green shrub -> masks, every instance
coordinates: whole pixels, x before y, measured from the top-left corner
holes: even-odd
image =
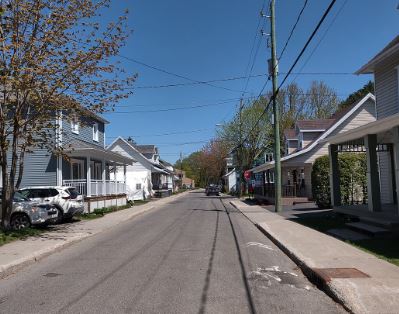
[[[366,156],[364,153],[341,153],[338,158],[338,163],[340,183],[341,201],[342,205],[349,205],[356,204],[360,202],[365,203],[367,199],[367,182],[366,169],[367,171]],[[330,188],[330,184],[329,180],[330,176],[329,169],[329,156],[323,156],[316,159],[315,163],[313,165],[311,177],[312,177],[312,191],[313,197],[317,205],[321,208],[327,208],[331,207]]]
[[[330,191],[329,178],[329,156],[323,156],[316,159],[313,165],[312,170],[311,176],[312,184],[312,192],[313,198],[318,206],[321,208],[329,208],[331,205]]]

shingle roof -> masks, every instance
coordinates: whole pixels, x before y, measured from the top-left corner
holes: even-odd
[[[291,140],[297,140],[296,131],[295,129],[286,129],[284,132],[284,134],[286,138],[286,139]]]
[[[134,145],[134,146],[140,153],[145,154],[156,154],[157,152],[157,150],[155,145]]]
[[[336,120],[334,119],[318,119],[316,120],[300,120],[296,122],[297,127],[301,130],[321,130],[325,131],[326,130],[333,125]]]

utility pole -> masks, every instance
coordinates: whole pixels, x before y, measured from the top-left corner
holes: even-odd
[[[180,152],[180,172],[181,170],[180,177],[180,188],[184,187],[183,186],[183,180],[182,182],[183,178],[183,174],[182,161],[182,152]]]
[[[243,155],[242,144],[243,146],[242,139],[242,116],[243,104],[243,100],[241,97],[240,101],[239,114],[239,143],[240,143],[238,152],[237,153],[238,169],[239,167],[238,172],[239,176],[237,177],[239,178],[238,183],[238,197],[241,197],[242,183],[242,169]]]
[[[275,176],[274,180],[275,186],[275,212],[282,212],[281,197],[281,191],[282,187],[281,183],[281,169],[280,146],[280,109],[277,103],[276,98],[277,89],[278,61],[276,55],[276,45],[275,22],[275,0],[271,0],[270,5],[271,38],[271,73],[272,77],[273,93],[272,97],[273,109],[274,135],[275,146],[274,149],[275,171]]]

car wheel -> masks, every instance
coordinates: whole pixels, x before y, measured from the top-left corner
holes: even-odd
[[[58,224],[62,223],[64,219],[62,218],[64,218],[63,215],[63,211],[59,208],[57,208],[58,214],[56,222]]]
[[[12,216],[10,224],[11,224],[12,229],[17,230],[21,230],[27,228],[28,228],[32,225],[31,224],[29,217],[25,214],[21,213],[19,213]]]

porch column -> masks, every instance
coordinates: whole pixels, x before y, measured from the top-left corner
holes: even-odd
[[[394,164],[393,166],[395,170],[394,173],[396,185],[396,192],[398,215],[399,213],[399,127],[396,127],[392,129],[393,133],[393,143],[394,141],[393,148],[393,158]]]
[[[91,161],[90,157],[86,157],[87,168],[86,181],[86,196],[90,197],[91,195]]]
[[[332,207],[336,207],[341,205],[340,181],[339,177],[338,156],[338,146],[335,144],[331,144],[330,146],[329,144],[330,174],[330,185],[331,201]]]
[[[126,167],[127,169],[126,164],[124,164],[123,167],[124,181],[124,191],[122,192],[126,193],[126,183],[127,185],[126,180]]]
[[[117,182],[116,173],[117,173],[116,168],[116,164],[117,163],[113,162],[113,166],[114,182],[114,194],[117,194],[118,192],[117,186]]]
[[[366,149],[367,159],[367,177],[368,199],[368,207],[369,211],[374,212],[381,211],[381,204],[380,185],[378,165],[377,146],[377,134],[370,134],[364,137],[364,141]]]
[[[106,185],[106,164],[104,159],[102,159],[102,195],[106,195],[107,194]]]

